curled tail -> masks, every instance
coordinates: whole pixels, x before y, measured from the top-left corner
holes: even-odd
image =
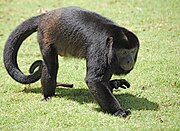
[[[41,19],[42,15],[38,15],[40,16],[33,17],[25,21],[16,28],[10,35],[5,45],[4,52],[4,64],[7,71],[12,78],[18,82],[22,83],[23,84],[29,84],[35,82],[40,79],[42,70],[42,61],[39,65],[38,64],[39,68],[35,73],[33,68],[32,70],[30,75],[24,75],[19,68],[17,62],[17,54],[20,47],[23,41],[29,36],[33,33],[37,31],[38,24]],[[33,67],[36,68],[37,66]],[[34,63],[36,63],[35,61]]]

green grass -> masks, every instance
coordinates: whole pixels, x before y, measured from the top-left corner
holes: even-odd
[[[0,0],[0,7],[0,82],[0,129],[5,131],[10,130],[62,130],[117,130],[150,130],[180,130],[180,42],[179,40],[180,36],[180,0],[174,0],[99,0],[95,1],[89,0],[73,0],[69,1],[61,0]],[[85,71],[85,60],[65,58],[59,58],[60,69],[58,75],[58,80],[63,82],[72,83],[76,86],[72,89],[62,88],[56,88],[57,96],[48,102],[41,102],[42,96],[39,81],[30,85],[23,85],[16,82],[9,77],[3,65],[3,50],[5,41],[12,30],[20,23],[31,16],[38,15],[38,10],[43,8],[50,10],[60,7],[69,6],[78,6],[95,11],[105,16],[110,18],[121,25],[135,32],[139,38],[141,44],[137,62],[134,70],[126,76],[119,77],[114,75],[113,78],[126,78],[131,84],[131,88],[126,90],[120,89],[113,91],[123,107],[132,109],[132,114],[125,119],[124,118],[116,117],[103,113],[90,94],[84,81]],[[21,47],[18,57],[18,63],[23,72],[27,73],[29,67],[34,60],[41,59],[39,48],[36,39],[36,33],[25,41]]]

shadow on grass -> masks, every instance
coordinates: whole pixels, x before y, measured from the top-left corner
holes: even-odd
[[[131,94],[127,93],[123,94],[119,94],[114,96],[119,100],[119,101],[123,108],[130,108],[132,110],[158,110],[159,106],[157,103],[152,102],[145,98],[141,98]],[[76,89],[70,88],[72,89],[62,88],[56,88],[56,97],[63,98],[68,99],[66,100],[71,100],[76,101],[82,104],[85,103],[93,103],[94,101],[93,97],[92,96],[88,90],[89,89]],[[41,89],[39,88],[27,88],[23,90],[26,93],[41,93]],[[95,109],[98,111],[101,109]]]

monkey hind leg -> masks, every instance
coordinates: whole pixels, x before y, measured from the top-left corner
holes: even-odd
[[[40,42],[40,45],[43,58],[42,73],[41,78],[42,92],[44,96],[44,100],[49,99],[49,97],[51,97],[55,95],[56,82],[58,67],[58,58],[57,51],[56,47],[52,44],[42,44],[42,46]]]

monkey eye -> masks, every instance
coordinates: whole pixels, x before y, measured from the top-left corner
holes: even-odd
[[[120,49],[117,53],[118,55],[123,56],[127,55],[128,54],[127,50],[123,49],[121,51]]]
[[[132,49],[131,54],[134,54],[135,52],[135,50],[133,50]]]
[[[128,54],[127,53],[127,51],[125,50],[121,53],[124,55]]]
[[[136,49],[132,49],[134,50],[130,50],[132,51],[129,53],[134,54],[136,53]]]

